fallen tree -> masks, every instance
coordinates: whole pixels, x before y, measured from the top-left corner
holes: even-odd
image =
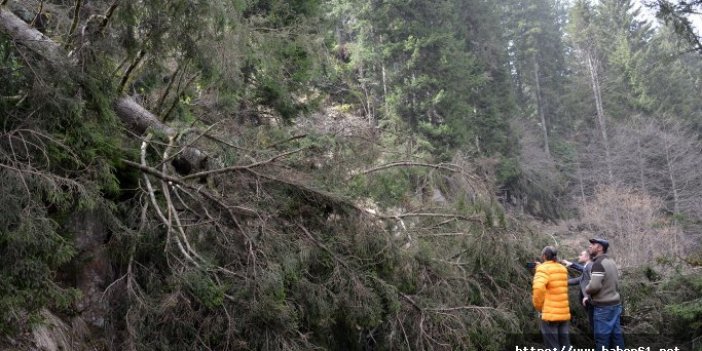
[[[75,66],[77,63],[59,44],[24,21],[10,10],[7,6],[3,5],[0,8],[0,29],[16,43],[26,48],[45,59],[50,64],[58,68]],[[154,134],[166,138],[176,138],[178,131],[160,121],[157,116],[135,101],[132,97],[123,94],[113,102],[113,110],[120,120],[133,132],[140,135],[151,129]],[[206,164],[207,154],[189,146],[183,153],[182,161],[187,163],[186,169],[197,171],[202,169]]]
[[[129,131],[132,149],[139,141],[138,156],[120,163],[139,171],[120,173],[119,199],[106,199],[105,213],[114,214],[114,223],[96,227],[96,233],[110,233],[110,239],[99,236],[74,259],[78,278],[101,275],[87,283],[76,285],[94,306],[68,307],[76,322],[65,348],[80,349],[79,343],[110,350],[166,349],[257,349],[280,350],[405,348],[421,350],[497,348],[501,334],[519,331],[528,301],[522,297],[529,273],[518,264],[528,258],[520,240],[505,229],[490,227],[495,210],[479,203],[481,186],[473,186],[474,173],[461,162],[442,165],[398,161],[367,168],[379,160],[362,160],[362,165],[320,155],[332,137],[295,142],[309,131],[283,140],[277,131],[237,134],[237,145],[226,144],[228,132],[242,127],[235,120],[222,118],[192,139],[186,137],[189,131],[170,127],[134,99],[124,96],[105,98],[106,103],[94,107],[91,87],[76,76],[70,88],[55,94],[58,99],[72,100],[77,91],[75,117],[67,121],[78,125],[110,107]],[[62,40],[46,38],[2,8],[1,29],[22,49],[12,51],[31,58],[20,63],[33,80],[4,95],[11,96],[36,88],[26,105],[40,105],[44,96],[40,82],[56,83],[60,80],[40,73],[89,68],[91,48],[70,55]],[[218,168],[179,176],[168,164],[216,125],[222,133],[217,143],[224,145]],[[371,182],[400,168],[412,172],[409,183],[390,181],[399,192],[396,210],[375,206],[372,199],[387,196],[387,190],[358,194],[353,183],[342,178],[358,169],[366,169],[354,180]],[[431,181],[427,188],[472,189],[455,192],[439,206],[430,202],[398,200],[412,198],[419,184]],[[370,143],[335,139],[342,153],[354,158],[376,147]],[[113,157],[94,157],[81,142],[70,145],[87,163],[103,158],[109,170],[117,157],[130,158],[122,152]],[[116,129],[111,117],[108,128],[82,131],[79,137],[90,133],[102,138]],[[54,114],[33,113],[40,122],[65,114],[61,104]],[[80,335],[84,321],[94,321],[95,333]],[[91,221],[77,221],[68,232],[79,234]],[[329,163],[319,168],[304,166],[322,157]],[[75,178],[97,167],[75,166]],[[19,111],[18,125],[32,112]],[[46,128],[47,135],[59,128],[57,123]],[[13,190],[17,193],[23,193],[21,179]],[[34,73],[34,61],[46,66]],[[115,96],[110,83],[104,96]],[[115,271],[112,275],[103,274],[103,268]],[[110,78],[92,74],[103,82]],[[376,214],[389,209],[393,215]],[[111,146],[123,147],[120,139]],[[167,142],[153,142],[157,136]],[[203,149],[211,144],[197,143]]]

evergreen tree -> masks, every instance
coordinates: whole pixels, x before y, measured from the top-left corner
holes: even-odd
[[[626,120],[629,116],[647,111],[646,98],[643,94],[641,82],[646,71],[641,68],[646,54],[645,47],[651,40],[652,32],[650,24],[638,20],[640,9],[636,9],[633,1],[625,1],[601,1],[596,9],[597,13],[595,27],[598,46],[602,55],[602,69],[606,77],[603,81],[603,98],[604,108],[613,119]]]
[[[508,30],[509,47],[513,77],[522,106],[527,107],[526,112],[537,116],[544,138],[544,151],[550,155],[549,138],[549,132],[555,122],[559,122],[560,98],[565,72],[564,48],[562,41],[562,32],[558,15],[558,2],[550,0],[540,0],[538,1],[514,1],[509,3],[506,10],[508,14],[505,26]]]
[[[673,29],[669,27],[663,27],[655,35],[646,48],[646,54],[641,65],[641,79],[639,83],[641,88],[642,104],[646,106],[651,116],[662,116],[683,121],[694,128],[699,133],[702,128],[702,101],[693,92],[702,90],[702,63],[696,53],[685,52],[687,45],[681,45]]]
[[[486,153],[507,152],[507,123],[510,96],[506,71],[504,50],[499,32],[490,27],[498,15],[494,6],[478,2],[444,1],[438,3],[417,0],[410,3],[379,2],[369,1],[353,7],[343,7],[343,1],[334,5],[338,22],[345,18],[354,23],[347,36],[354,41],[351,53],[351,63],[358,74],[359,86],[364,96],[372,94],[376,99],[361,99],[367,101],[383,101],[383,110],[386,115],[384,125],[396,118],[410,131],[410,150],[421,144],[419,149],[447,158],[453,150],[461,149]],[[369,81],[379,82],[370,89]],[[417,143],[416,136],[427,141]],[[365,106],[366,112],[373,109],[369,106]]]
[[[698,53],[702,53],[702,35],[699,28],[695,28],[689,16],[699,15],[702,10],[702,0],[679,0],[674,2],[666,0],[654,0],[653,5],[657,10],[657,16],[665,21],[666,24],[670,24],[676,33],[689,43]]]

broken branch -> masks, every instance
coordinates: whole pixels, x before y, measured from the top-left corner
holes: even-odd
[[[203,171],[188,175],[183,177],[184,180],[198,178],[214,174],[229,172],[234,171],[241,171],[271,163],[278,159],[292,154],[297,153],[306,149],[306,147],[282,153],[274,156],[266,160],[252,163],[247,165],[232,166],[218,169]]]

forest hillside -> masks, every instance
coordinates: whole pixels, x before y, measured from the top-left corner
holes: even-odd
[[[528,267],[548,244],[559,248],[559,258],[574,260],[592,237],[608,238],[619,272],[624,311],[621,324],[630,344],[702,350],[702,45],[696,19],[702,11],[702,1],[564,0],[0,0],[0,350],[496,350],[540,343],[538,317],[532,305],[532,272]],[[575,288],[570,288],[573,342],[592,344]]]

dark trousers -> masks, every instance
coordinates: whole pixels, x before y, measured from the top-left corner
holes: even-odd
[[[590,304],[588,303],[586,307],[585,307],[588,318],[588,320],[591,334],[592,333],[594,333],[594,307]]]
[[[569,321],[557,322],[550,322],[541,320],[541,331],[543,336],[544,342],[546,348],[555,348],[559,349],[564,346],[569,347],[570,346],[569,331]]]
[[[621,303],[617,305],[609,306],[594,306],[593,310],[594,328],[594,334],[596,346],[596,350],[601,350],[604,348],[613,348],[617,346],[624,349],[624,342],[620,322],[620,318],[622,311]]]
[[[588,324],[590,328],[590,333],[594,333],[594,308],[589,299],[584,306],[581,304],[579,305],[583,306],[586,312],[588,319]],[[581,301],[585,298],[584,297],[582,290],[579,295],[579,300],[577,301]]]

